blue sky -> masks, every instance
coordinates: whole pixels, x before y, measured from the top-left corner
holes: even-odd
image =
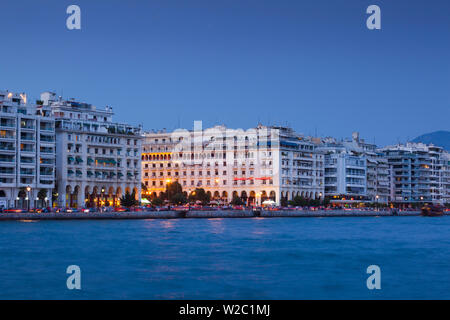
[[[203,120],[206,126],[222,123],[232,127],[248,128],[260,122],[267,124],[290,125],[301,133],[325,136],[350,137],[352,131],[360,131],[362,136],[381,145],[405,140],[430,131],[450,129],[450,1],[394,0],[387,1],[341,0],[290,1],[276,0],[183,0],[123,1],[113,0],[49,0],[43,1],[3,0],[1,8],[0,88],[24,92],[36,99],[41,91],[49,90],[100,106],[113,106],[117,121],[143,125],[145,129],[175,128],[180,125],[191,129],[194,120]],[[66,7],[72,4],[80,5],[82,13],[82,31],[66,29]],[[383,29],[371,31],[366,28],[366,8],[373,3],[381,7]]]

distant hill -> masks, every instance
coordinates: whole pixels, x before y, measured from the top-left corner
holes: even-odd
[[[438,131],[434,132],[422,135],[414,139],[412,142],[420,142],[424,143],[429,144],[431,143],[435,145],[440,146],[449,151],[450,151],[450,131]]]

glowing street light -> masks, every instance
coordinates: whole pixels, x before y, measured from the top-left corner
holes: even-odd
[[[30,195],[31,187],[29,186],[26,187],[27,195],[27,199],[26,197],[27,203],[27,211],[30,211]]]
[[[256,205],[260,204],[259,203],[258,198],[260,198],[262,194],[259,192],[258,192],[254,195],[256,195]]]

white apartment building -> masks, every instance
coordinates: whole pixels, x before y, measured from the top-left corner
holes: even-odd
[[[381,149],[387,158],[393,170],[393,188],[394,196],[393,201],[399,203],[423,203],[427,202],[440,203],[449,203],[449,170],[449,154],[440,147],[421,143],[408,143],[404,145],[387,146]]]
[[[381,153],[376,151],[376,145],[367,143],[359,137],[359,133],[354,132],[352,136],[352,140],[337,141],[332,138],[325,138],[321,143],[319,149],[325,152],[325,195],[337,201],[360,201],[386,203],[390,200],[392,192],[391,187],[392,177],[390,167],[387,160]]]
[[[349,152],[344,147],[340,148],[336,147],[324,147],[323,150],[326,151],[325,158],[325,196],[344,198],[351,198],[357,200],[365,200],[367,195],[367,180],[366,176],[367,172],[367,166],[366,157],[362,155],[355,155]]]
[[[141,185],[141,147],[142,142],[141,129],[129,125],[112,122],[113,113],[112,108],[99,109],[90,104],[64,100],[50,92],[41,93],[41,99],[44,106],[49,106],[55,119],[56,135],[56,147],[58,151],[56,159],[56,169],[58,200],[58,207],[79,207],[116,206],[120,204],[119,199],[127,192],[131,193],[135,190],[136,196],[140,201]]]
[[[54,186],[55,175],[54,171],[55,163],[55,125],[49,108],[41,105],[29,104],[25,93],[19,94],[0,90],[0,207],[7,208],[29,208],[42,207],[50,204],[52,200],[52,190]]]
[[[281,191],[280,196],[291,201],[294,197],[299,196],[309,199],[323,199],[325,195],[325,175],[324,170],[325,156],[323,152],[318,149],[312,138],[307,138],[297,134],[291,128],[273,127],[278,131],[277,135],[279,139],[278,145],[281,158]]]
[[[260,204],[269,198],[279,204],[281,197],[290,200],[295,196],[302,195],[307,198],[320,198],[324,193],[323,176],[323,155],[316,152],[314,144],[303,139],[289,128],[258,126],[245,131],[241,129],[237,130],[220,126],[204,129],[196,121],[194,131],[178,130],[169,133],[164,131],[144,133],[142,161],[142,181],[151,193],[158,196],[166,190],[166,184],[177,180],[187,194],[198,188],[203,188],[213,199],[223,203],[228,203],[235,197],[239,197],[249,204]]]
[[[442,182],[443,188],[443,202],[447,204],[450,204],[450,153],[446,152],[443,152],[442,156],[443,164]]]

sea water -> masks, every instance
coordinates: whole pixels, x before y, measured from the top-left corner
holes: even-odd
[[[136,220],[4,221],[0,222],[0,299],[450,299],[450,217],[427,218],[423,217],[347,217],[343,218],[265,218]],[[68,290],[66,268],[71,265],[79,266],[81,290]],[[372,265],[379,266],[381,290],[367,288],[367,268]]]

